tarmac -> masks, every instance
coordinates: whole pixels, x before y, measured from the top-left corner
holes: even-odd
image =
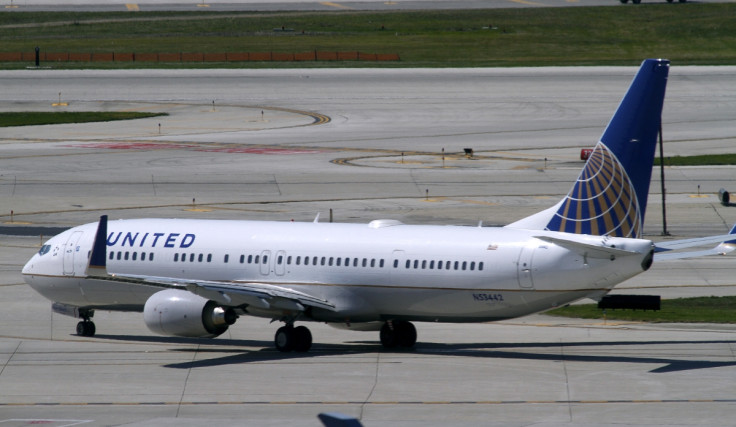
[[[318,426],[317,413],[337,411],[359,417],[365,426],[447,425],[550,426],[591,425],[731,425],[736,375],[736,326],[712,324],[654,324],[573,320],[540,315],[490,324],[417,324],[420,339],[414,352],[388,352],[381,347],[375,332],[357,333],[313,324],[314,346],[308,355],[282,354],[273,349],[275,326],[262,319],[243,319],[214,341],[158,337],[147,330],[139,313],[96,313],[97,337],[74,336],[76,320],[51,313],[50,303],[23,284],[19,269],[49,235],[107,214],[114,218],[155,217],[292,220],[354,222],[393,217],[407,223],[502,225],[548,207],[568,192],[582,165],[579,149],[594,146],[637,67],[586,68],[423,70],[198,70],[78,71],[34,70],[0,72],[0,111],[54,110],[114,110],[167,112],[168,116],[133,121],[5,128],[0,133],[0,190],[5,211],[0,213],[0,419],[1,425],[209,425],[213,424]],[[679,67],[672,65],[663,118],[665,156],[731,152],[736,134],[736,67]],[[736,167],[666,167],[668,237],[664,238],[659,170],[653,176],[644,234],[653,240],[723,234],[736,222],[736,209],[718,203],[717,189],[736,189]],[[661,295],[665,298],[736,294],[732,257],[715,257],[656,264],[651,270],[619,286],[615,292]]]

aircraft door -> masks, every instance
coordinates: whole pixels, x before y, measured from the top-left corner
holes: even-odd
[[[519,254],[518,263],[518,278],[519,286],[523,289],[534,289],[533,276],[533,268],[532,264],[533,260],[533,255],[536,247],[530,247],[524,246]]]
[[[270,273],[271,251],[267,250],[265,250],[261,252],[260,261],[260,273],[263,275],[269,275]]]
[[[64,247],[63,262],[63,275],[74,275],[74,260],[75,254],[79,249],[77,244],[81,237],[84,232],[78,231],[71,234]]]

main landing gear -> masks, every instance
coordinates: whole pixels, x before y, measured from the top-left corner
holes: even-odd
[[[312,342],[312,337],[311,333],[307,327],[303,326],[294,327],[292,323],[279,328],[276,333],[274,339],[275,345],[278,350],[282,352],[289,352],[293,351],[300,352],[307,352],[311,348]]]
[[[76,331],[78,336],[93,337],[96,332],[96,328],[94,323],[90,319],[86,319],[79,322],[76,327]]]
[[[405,321],[395,320],[397,321],[387,321],[382,327],[380,331],[380,340],[383,346],[389,349],[399,347],[406,348],[410,348],[415,345],[417,338],[417,334],[416,329],[412,323]]]
[[[380,340],[383,346],[388,349],[401,348],[411,348],[416,344],[417,338],[417,331],[413,324],[407,321],[397,320],[392,321],[387,321],[382,327],[380,331]],[[307,352],[311,348],[312,342],[312,336],[310,331],[307,327],[303,326],[294,327],[293,324],[288,324],[279,328],[276,332],[274,340],[275,347],[282,352]]]

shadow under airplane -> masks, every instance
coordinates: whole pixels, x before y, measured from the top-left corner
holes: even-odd
[[[488,358],[551,361],[585,363],[630,363],[663,365],[649,371],[651,373],[665,373],[701,369],[736,366],[736,361],[716,360],[696,360],[649,356],[638,356],[620,355],[612,351],[608,354],[600,354],[600,350],[592,354],[575,354],[574,349],[586,349],[586,352],[597,347],[638,346],[705,345],[721,344],[736,345],[736,340],[701,340],[633,341],[557,342],[511,343],[472,343],[452,344],[427,342],[417,343],[415,349],[388,351],[380,343],[372,341],[355,341],[342,344],[315,344],[309,353],[286,353],[275,351],[270,341],[250,340],[182,338],[122,335],[97,335],[97,338],[118,341],[127,341],[198,345],[192,348],[176,348],[171,350],[177,352],[191,352],[203,354],[230,354],[225,356],[164,365],[165,367],[177,369],[187,369],[250,363],[266,361],[297,359],[308,359],[345,354],[358,354],[387,353]],[[529,351],[536,348],[540,350],[558,348],[561,352],[551,353]],[[243,347],[261,348],[257,350],[248,350]]]

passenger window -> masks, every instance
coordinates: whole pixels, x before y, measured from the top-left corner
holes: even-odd
[[[229,254],[225,254],[224,257],[223,261],[224,263],[228,263],[229,261]]]
[[[405,268],[409,269],[411,264],[411,261],[410,260],[406,260],[405,267]]]
[[[460,262],[456,261],[454,263],[454,269],[457,270],[459,269],[459,263]]]
[[[277,258],[277,264],[280,265],[283,263],[283,256],[281,255],[280,254]],[[267,257],[264,257],[264,261],[265,263],[265,258]]]
[[[292,258],[293,257],[289,256],[287,258],[287,265],[291,265]]]
[[[197,262],[202,262],[204,257],[203,258],[203,254],[199,254],[197,260],[199,261]]]
[[[368,259],[364,258],[362,260],[362,267],[366,267],[367,265],[367,260]]]
[[[475,268],[475,262],[471,262],[470,265],[470,269],[472,272]]]
[[[358,258],[354,258],[353,261],[353,267],[357,267],[358,265],[358,260],[359,262]]]
[[[141,261],[145,261],[146,259],[146,252],[142,252],[141,255]]]
[[[429,269],[434,269],[434,260],[431,260],[429,264]]]
[[[324,266],[326,262],[326,257],[322,257],[321,260],[321,265]]]
[[[370,263],[370,267],[373,267],[371,268],[375,267],[375,259],[371,259]]]
[[[305,257],[304,261],[304,265],[309,265],[309,257]]]
[[[336,266],[341,266],[341,259],[342,258],[338,257],[336,259]]]
[[[384,267],[384,259],[380,259],[379,267],[382,268]]]
[[[212,261],[212,254],[208,254],[206,260],[208,263]]]
[[[328,265],[331,266],[333,265],[333,257],[329,257],[329,260]]]
[[[467,266],[467,262],[465,261],[463,262],[462,263],[462,270],[465,271]]]
[[[247,259],[247,263],[250,264],[251,264],[253,260],[253,256],[252,255],[248,255]]]
[[[153,261],[154,255],[154,253],[150,253],[149,256],[149,261]]]
[[[394,260],[393,267],[396,268],[398,267],[398,260]]]
[[[195,254],[193,253],[189,255],[191,256],[190,257],[189,262],[194,262],[195,256]]]
[[[478,266],[478,270],[481,271],[483,270],[484,264],[483,262],[479,262]]]
[[[414,260],[414,269],[418,269],[419,263],[419,261],[418,260]]]
[[[259,259],[260,259],[259,257],[261,256],[257,255],[254,258],[254,262],[255,264],[259,264]],[[249,257],[249,264],[250,262],[250,255]]]
[[[109,256],[109,260],[113,260],[115,255],[115,252],[110,252]]]
[[[268,256],[266,255],[264,255],[262,259],[262,263],[265,264],[269,263],[268,262]]]
[[[438,262],[437,260],[437,269],[442,269],[443,267],[443,263],[440,259]]]
[[[126,260],[126,262],[129,258],[129,253],[127,250],[124,255],[124,260]]]
[[[298,256],[296,258],[296,265],[300,265],[301,258],[302,257]]]
[[[422,269],[426,269],[427,265],[427,261],[425,260],[423,260],[421,266]]]

